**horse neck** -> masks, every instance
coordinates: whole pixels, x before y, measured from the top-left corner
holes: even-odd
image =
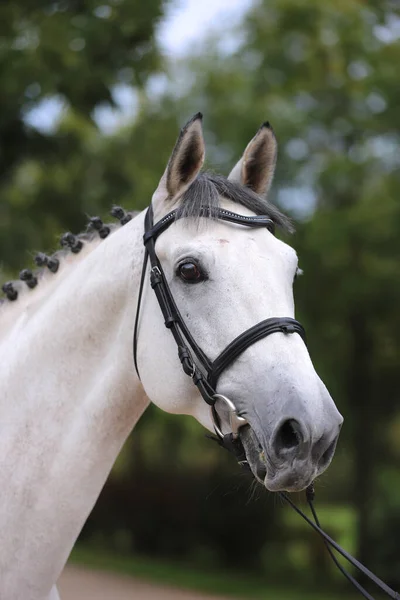
[[[0,340],[0,380],[3,384],[0,399],[0,453],[2,457],[0,514],[4,515],[0,534],[0,598],[45,598],[61,571],[75,540],[96,500],[123,443],[149,402],[133,370],[132,351],[133,326],[142,253],[143,215],[139,215],[64,272],[48,295],[39,294],[26,301],[22,312]]]

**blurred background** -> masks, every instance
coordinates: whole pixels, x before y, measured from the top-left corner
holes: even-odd
[[[3,281],[32,263],[32,250],[54,250],[63,231],[83,231],[87,214],[105,217],[113,203],[132,210],[147,207],[182,124],[195,112],[203,111],[208,166],[227,175],[260,124],[268,119],[276,130],[280,151],[271,199],[296,220],[297,232],[289,241],[297,249],[304,274],[295,284],[297,318],[306,326],[311,357],[346,420],[333,464],[317,484],[317,506],[327,531],[395,588],[400,589],[400,407],[399,396],[400,326],[400,88],[400,7],[396,0],[149,0],[2,0],[0,7],[0,256]],[[315,534],[272,495],[255,486],[230,457],[204,437],[204,430],[189,418],[170,416],[150,407],[127,442],[72,555],[73,561],[198,590],[248,598],[352,598],[348,584],[338,576]]]

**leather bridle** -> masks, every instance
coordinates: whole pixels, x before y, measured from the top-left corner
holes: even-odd
[[[141,302],[148,261],[150,261],[150,281],[163,315],[165,325],[171,332],[177,345],[179,359],[186,375],[190,376],[205,401],[211,408],[211,413],[215,431],[221,443],[238,456],[242,457],[243,451],[237,440],[239,428],[247,423],[246,419],[238,414],[232,401],[216,391],[218,380],[223,371],[233,363],[249,346],[274,333],[292,334],[297,333],[305,340],[305,331],[301,324],[295,319],[288,317],[268,318],[251,327],[237,337],[219,354],[215,360],[211,361],[192,336],[176,304],[156,252],[155,245],[157,238],[173,223],[183,215],[178,208],[170,212],[154,225],[153,220],[153,210],[151,205],[145,215],[143,240],[145,249],[134,331],[134,363],[138,377],[137,352],[138,330]],[[274,222],[265,215],[245,216],[218,207],[213,209],[204,206],[200,210],[200,217],[216,219],[235,224],[253,228],[265,227],[274,234]],[[221,416],[218,411],[218,407],[228,414],[230,432],[223,434]]]
[[[133,348],[135,369],[140,380],[137,359],[137,348],[140,311],[148,261],[150,260],[150,283],[155,293],[164,318],[165,325],[171,332],[177,345],[179,358],[185,374],[191,377],[203,398],[210,405],[212,418],[218,443],[236,456],[240,464],[249,468],[243,447],[238,436],[239,428],[247,423],[246,419],[238,414],[233,402],[216,391],[218,380],[222,372],[241,354],[250,346],[264,337],[279,332],[286,334],[298,333],[305,342],[305,330],[297,320],[287,317],[271,318],[261,321],[238,336],[212,362],[198,345],[188,329],[177,307],[155,249],[155,243],[159,235],[178,219],[184,216],[178,209],[173,210],[154,225],[153,220],[153,209],[150,205],[145,216],[145,230],[143,239],[145,248],[134,329]],[[314,487],[312,483],[305,492],[314,519],[314,523],[296,506],[286,493],[279,492],[280,497],[290,505],[322,538],[335,564],[342,573],[367,600],[374,600],[373,596],[340,564],[333,553],[332,548],[358,569],[393,600],[400,600],[400,595],[339,546],[321,527],[314,506]],[[224,221],[253,228],[265,227],[274,234],[274,222],[268,217],[263,215],[255,216],[245,216],[220,208],[203,207],[200,212],[200,216]],[[230,433],[224,434],[217,405],[228,413]]]

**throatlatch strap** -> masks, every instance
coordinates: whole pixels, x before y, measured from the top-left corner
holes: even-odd
[[[135,369],[140,381],[140,376],[138,368],[137,359],[137,353],[138,331],[138,327],[140,315],[141,303],[143,291],[147,265],[148,259],[148,253],[145,247],[144,256],[141,277],[138,296],[138,301],[136,314],[134,327],[133,346],[133,353],[134,363]]]

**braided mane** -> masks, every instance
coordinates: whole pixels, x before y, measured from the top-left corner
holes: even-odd
[[[71,254],[78,254],[87,245],[97,240],[106,238],[121,226],[129,222],[132,218],[138,214],[138,211],[127,212],[118,206],[114,206],[111,210],[111,215],[119,221],[119,223],[105,223],[97,216],[89,218],[86,231],[76,235],[69,232],[63,234],[60,239],[61,249],[57,251],[50,256],[40,252],[33,258],[37,268],[33,270],[26,268],[21,271],[18,280],[11,280],[4,283],[1,288],[5,295],[5,298],[0,298],[0,305],[16,301],[21,294],[30,289],[34,289],[42,279],[46,279],[50,273],[57,273],[63,261]]]

